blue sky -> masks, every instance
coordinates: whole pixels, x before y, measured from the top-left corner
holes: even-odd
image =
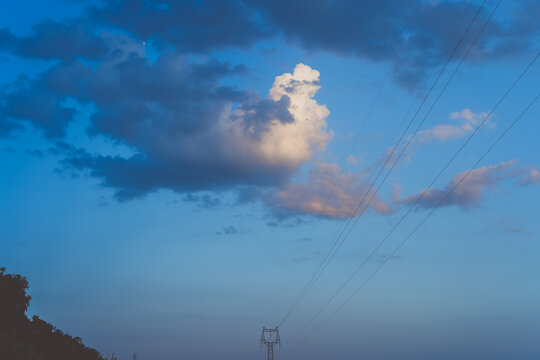
[[[430,190],[420,195],[538,53],[540,41],[538,1],[503,1],[476,42],[472,41],[499,1],[406,1],[157,1],[130,0],[112,1],[27,1],[1,2],[0,45],[0,163],[3,169],[0,181],[0,263],[11,272],[25,274],[31,283],[31,311],[107,355],[115,352],[123,360],[137,352],[138,359],[252,359],[263,354],[258,345],[261,327],[278,325],[350,218],[356,224],[316,283],[280,328],[283,358],[396,359],[536,359],[539,354],[540,314],[538,201],[540,197],[540,148],[538,144],[540,106],[537,102],[439,207],[439,201],[539,93],[540,65],[536,61]],[[424,116],[426,120],[371,202],[361,201],[370,185],[370,173],[375,175],[410,120],[414,121],[400,144],[406,143]],[[415,202],[419,203],[342,292],[297,338],[289,339],[321,308]],[[433,208],[439,209],[343,308],[313,332],[362,283]],[[478,16],[424,106],[419,105],[478,9]],[[426,113],[469,46],[471,50],[430,113]],[[353,216],[357,204],[364,210]]]

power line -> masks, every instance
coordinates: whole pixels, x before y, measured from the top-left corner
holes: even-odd
[[[487,1],[488,0],[484,0],[469,23],[464,33],[463,33],[431,87],[400,137],[396,145],[388,156],[371,184],[365,194],[361,199],[351,217],[332,245],[319,266],[297,299],[289,309],[280,323],[279,327],[286,321],[292,312],[305,297],[323,272],[344,242],[350,231],[344,236],[345,232],[351,221],[358,213],[367,196],[371,191],[382,172],[386,167],[403,138],[424,105],[452,59],[464,40]],[[379,185],[369,201],[360,214],[363,214],[373,199],[375,195],[393,169],[420,128],[450,82],[483,31],[490,20],[493,14],[503,0],[499,0],[499,2],[482,28],[472,43],[449,79],[437,97],[429,111],[403,149],[398,158],[384,178],[382,183]],[[358,216],[350,229],[356,225],[359,219]]]
[[[394,56],[391,62],[392,64],[391,68],[387,71],[370,105],[353,143],[347,156],[352,155],[353,152],[369,119],[375,104],[377,101],[391,73],[395,70],[398,58],[406,43],[406,39],[403,39],[398,50],[394,51]],[[280,293],[275,300],[270,313],[269,319],[271,319],[276,308],[280,298],[282,298],[284,293],[292,279],[294,273],[298,265],[296,261]],[[396,134],[412,109],[414,103],[420,95],[425,83],[425,80],[420,88],[417,95],[411,103],[410,107],[403,119],[396,130]],[[421,6],[421,2],[419,2],[414,11],[406,27],[407,30],[405,32],[409,31],[413,21],[417,14]],[[304,254],[308,246],[307,243],[303,248],[300,257]],[[374,171],[372,171],[369,177],[368,182],[370,181]],[[459,23],[461,23],[465,14],[462,15]]]
[[[379,249],[383,244],[393,233],[397,228],[411,212],[438,180],[471,140],[485,124],[504,100],[534,64],[540,55],[539,52],[528,64],[515,80],[480,123],[465,141],[451,157],[430,183],[409,207],[405,213],[400,219],[384,237],[364,260],[334,294],[329,299],[289,340],[290,341],[294,338],[318,317],[324,310],[345,288],[361,270]]]
[[[281,326],[287,319],[295,308],[303,299],[311,289],[316,280],[318,279],[328,264],[331,259],[337,251],[337,250],[332,253],[346,229],[350,225],[351,219],[355,217],[360,207],[371,190],[374,184],[387,164],[398,145],[396,145],[379,171],[374,181],[370,186],[357,206],[341,232],[331,245],[323,260],[302,292],[286,314],[279,326]],[[444,66],[423,100],[419,107],[400,137],[397,144],[399,144],[410,127],[440,78],[469,30],[472,24],[487,1],[485,0],[484,1],[481,6],[469,24],[469,25],[452,52]],[[341,247],[342,241],[338,248]]]
[[[472,168],[467,171],[464,175],[427,215],[424,218],[413,230],[381,263],[361,284],[359,288],[358,288],[333,312],[311,333],[303,339],[293,349],[297,347],[301,344],[308,338],[314,334],[333,316],[347,304],[380,269],[390,260],[418,230],[434,213],[448,198],[455,190],[500,141],[514,126],[540,97],[539,93],[526,107],[520,114],[505,130],[488,149],[475,163]]]
[[[406,43],[406,39],[403,39],[398,49],[394,53],[392,61],[391,60],[392,66],[386,73],[383,80],[379,86],[375,96],[372,100],[355,139],[352,144],[347,157],[352,154],[359,141],[362,133],[370,117],[374,107],[391,73],[395,70],[398,58]],[[297,267],[297,263],[295,263],[281,291],[279,296],[277,296],[272,307],[270,319],[272,317],[278,302],[285,292]],[[422,4],[418,3],[406,27],[406,32],[410,29],[413,20],[416,16]],[[301,255],[304,253],[308,246],[306,245],[302,248]],[[402,123],[401,122],[395,132],[401,127]],[[409,110],[403,120],[404,121],[410,111]],[[414,103],[411,103],[411,110]],[[420,90],[417,96],[419,96],[421,91]],[[373,175],[373,170],[370,177]]]

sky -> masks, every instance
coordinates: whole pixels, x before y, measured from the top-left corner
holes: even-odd
[[[107,355],[144,360],[263,358],[259,343],[262,327],[279,327],[282,348],[276,349],[277,358],[310,359],[537,359],[540,355],[540,251],[538,218],[540,194],[540,101],[533,102],[540,92],[540,1],[390,0],[373,1],[239,0],[4,1],[0,1],[0,216],[0,265],[29,278],[31,301],[30,311]]]

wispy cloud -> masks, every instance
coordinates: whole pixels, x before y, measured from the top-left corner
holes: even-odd
[[[395,211],[376,196],[372,203],[368,205],[372,192],[368,196],[364,196],[369,187],[365,181],[363,172],[353,173],[344,171],[336,164],[323,163],[316,166],[310,170],[309,179],[306,183],[291,182],[280,189],[268,194],[266,200],[277,212],[288,212],[294,214],[312,215],[331,218],[345,218],[352,217],[357,209],[356,216],[361,215],[363,209],[373,209],[380,214],[390,214]]]
[[[512,160],[493,165],[486,166],[473,170],[464,178],[468,171],[464,171],[454,176],[448,184],[441,189],[433,188],[426,191],[421,191],[416,194],[404,197],[400,197],[399,190],[394,194],[394,199],[393,203],[398,204],[410,205],[416,202],[419,207],[427,208],[431,208],[439,206],[450,206],[454,205],[464,210],[466,210],[478,205],[483,198],[485,189],[497,187],[500,182],[509,179],[516,179],[519,184],[526,185],[534,183],[530,179],[531,170],[524,174],[524,167],[517,168],[519,162],[516,160]],[[446,200],[441,204],[441,202],[446,196]],[[537,170],[532,170],[533,175]]]
[[[200,195],[192,193],[188,193],[182,198],[184,201],[196,203],[198,207],[205,209],[208,209],[216,207],[221,204],[221,199],[218,197],[212,196],[209,194],[202,194]]]
[[[421,143],[436,140],[444,142],[460,138],[470,134],[474,131],[475,127],[479,125],[484,120],[489,112],[475,113],[469,109],[465,109],[459,112],[454,112],[449,115],[450,119],[462,122],[457,124],[456,123],[442,124],[437,125],[429,129],[423,130],[418,132],[416,139],[417,143]],[[496,126],[492,121],[488,120],[487,122],[488,126],[492,128]]]
[[[537,169],[528,169],[523,177],[519,179],[519,184],[523,186],[531,185],[540,183],[540,171]]]
[[[525,236],[529,236],[533,235],[533,233],[520,226],[515,223],[517,222],[509,218],[501,218],[497,223],[497,227],[504,232],[509,234],[513,234]]]
[[[231,235],[238,234],[239,232],[236,228],[236,227],[232,225],[227,225],[229,226],[225,226],[221,229],[223,230],[216,233],[218,235]]]

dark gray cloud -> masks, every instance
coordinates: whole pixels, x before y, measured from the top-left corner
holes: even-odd
[[[261,134],[267,127],[273,119],[278,119],[284,123],[290,123],[294,121],[294,119],[288,109],[290,104],[290,99],[287,95],[282,96],[280,100],[276,101],[269,99],[261,99],[257,94],[253,94],[253,96],[247,98],[246,101],[239,106],[243,120],[254,129],[254,134]]]
[[[221,204],[221,199],[218,197],[212,196],[209,194],[204,194],[200,195],[192,193],[187,193],[183,198],[184,201],[196,203],[198,207],[205,209],[215,208],[216,207]]]
[[[249,48],[257,41],[269,37],[272,33],[267,24],[263,23],[255,10],[239,0],[224,1],[219,0],[186,1],[121,0],[117,1],[107,1],[104,6],[94,6],[87,9],[88,17],[96,22],[106,26],[113,26],[130,32],[140,39],[145,41],[154,40],[156,44],[162,47],[173,45],[178,51],[199,52],[206,52],[221,48],[234,47]]]
[[[207,52],[223,48],[248,48],[257,42],[278,34],[310,51],[324,51],[346,56],[355,56],[377,61],[391,61],[398,49],[402,49],[396,62],[393,78],[404,86],[417,85],[419,80],[447,57],[480,4],[466,1],[381,0],[377,1],[359,0],[325,1],[295,0],[241,0],[230,1],[208,0],[193,2],[141,0],[121,0],[108,2],[103,6],[89,7],[87,11],[91,20],[106,26],[111,26],[128,31],[142,40],[153,40],[162,47],[173,46],[177,51],[198,52]],[[475,60],[520,54],[524,51],[533,49],[540,33],[537,23],[540,12],[539,2],[530,0],[506,5],[509,17],[504,20],[493,20],[471,52],[469,59]],[[489,1],[473,29],[474,34],[495,4]],[[465,38],[461,51],[466,48],[473,37]]]
[[[22,128],[21,121],[29,122],[37,128],[43,130],[45,136],[49,138],[54,138],[64,136],[67,126],[71,122],[76,111],[75,108],[64,105],[65,96],[49,90],[46,82],[47,72],[33,79],[23,75],[19,76],[16,81],[0,89],[0,136],[6,136]]]
[[[364,0],[321,1],[299,0],[294,1],[276,0],[245,0],[263,14],[266,22],[276,27],[285,37],[307,49],[315,51],[329,51],[340,55],[361,57],[376,61],[388,61],[394,59],[396,52],[400,49],[393,75],[396,81],[402,85],[408,87],[415,85],[431,70],[442,62],[451,52],[478,7],[480,2],[461,1],[383,0],[376,1]],[[529,0],[507,5],[509,16],[504,20],[493,19],[471,52],[469,60],[476,60],[520,54],[528,50],[534,50],[540,35],[540,29],[537,24],[540,16],[540,6],[538,1]],[[488,2],[472,29],[475,35],[496,3]],[[467,36],[460,51],[468,47],[474,36]]]
[[[92,23],[80,18],[75,19],[66,19],[63,21],[57,21],[46,19],[32,27],[33,34],[29,36],[17,37],[7,29],[0,29],[0,49],[9,49],[16,55],[33,58],[71,60],[77,58],[85,58],[90,59],[97,58],[103,55],[108,51],[103,39],[95,34],[95,27]]]
[[[320,1],[300,0],[235,0],[229,1],[211,0],[189,1],[145,0],[117,0],[99,2],[88,7],[80,17],[61,21],[45,20],[35,25],[30,36],[17,37],[7,29],[0,29],[0,50],[10,50],[16,55],[33,58],[60,59],[66,61],[78,58],[99,59],[109,53],[106,36],[110,32],[118,31],[132,35],[140,42],[150,42],[162,50],[173,50],[180,53],[211,53],[216,50],[235,48],[251,48],[258,42],[281,36],[309,51],[321,51],[373,60],[391,62],[400,48],[393,72],[393,79],[404,87],[413,87],[448,56],[480,4],[467,1],[381,0],[377,1],[365,0]],[[469,62],[518,55],[536,48],[540,39],[540,29],[537,24],[540,13],[540,2],[531,0],[503,4],[505,16],[494,18],[468,56]],[[494,6],[494,0],[488,2],[470,33],[475,34]],[[467,48],[474,36],[466,37],[460,51]]]
[[[235,226],[231,225],[229,225],[224,227],[223,226],[222,232],[218,232],[217,234],[222,234],[229,235],[238,234],[238,231]]]
[[[78,105],[68,107],[67,103],[91,104],[93,109],[87,130],[90,137],[101,136],[128,147],[133,154],[129,156],[96,154],[69,146],[58,147],[58,152],[68,154],[63,164],[101,179],[103,185],[115,189],[115,196],[121,200],[139,197],[160,189],[169,189],[179,192],[231,189],[239,185],[272,186],[285,182],[300,165],[309,159],[312,148],[324,146],[329,138],[324,129],[327,110],[310,99],[318,88],[318,72],[304,65],[299,66],[298,74],[289,74],[275,90],[271,98],[262,98],[254,92],[221,85],[222,80],[231,76],[242,76],[246,71],[244,66],[234,66],[211,58],[202,62],[191,62],[178,53],[166,52],[154,59],[146,58],[144,45],[123,36],[108,35],[105,39],[110,50],[97,64],[89,64],[81,60],[58,62],[32,79],[24,75],[2,89],[0,128],[5,129],[3,135],[8,135],[25,121],[42,130],[46,137],[57,142],[65,136],[67,128],[77,115]],[[300,105],[295,107],[302,117],[314,122],[314,126],[304,120],[296,124],[288,108],[291,104],[290,95],[300,99]],[[300,141],[298,154],[287,149],[288,135]],[[295,77],[314,77],[313,81],[296,81]],[[285,124],[292,124],[286,130],[294,132],[289,135],[279,127]],[[295,93],[296,89],[305,87],[311,90]],[[309,111],[316,111],[312,117]]]
[[[80,169],[89,169],[92,175],[103,179],[104,185],[117,189],[116,197],[126,199],[143,195],[161,188],[168,188],[179,192],[203,189],[215,189],[231,187],[241,183],[268,185],[284,180],[291,172],[286,167],[252,163],[235,157],[235,151],[222,136],[224,130],[219,128],[219,120],[232,104],[248,97],[253,101],[251,94],[217,84],[218,80],[227,75],[236,73],[241,70],[213,60],[203,64],[193,64],[183,63],[182,59],[173,55],[163,55],[153,65],[140,58],[132,58],[111,68],[97,69],[88,80],[85,92],[98,109],[92,116],[92,124],[88,132],[93,135],[104,135],[137,149],[138,153],[129,158],[98,156],[82,154],[70,158],[71,165]],[[243,146],[239,142],[234,146]]]
[[[416,2],[415,0],[391,1],[392,0],[366,1],[345,0],[341,1],[320,1],[298,0],[294,1],[270,0],[246,0],[250,5],[262,12],[266,21],[272,24],[289,39],[299,43],[304,47],[311,50],[325,50],[347,55],[365,56],[380,60],[391,57],[395,49],[395,45],[400,42],[403,25]]]

